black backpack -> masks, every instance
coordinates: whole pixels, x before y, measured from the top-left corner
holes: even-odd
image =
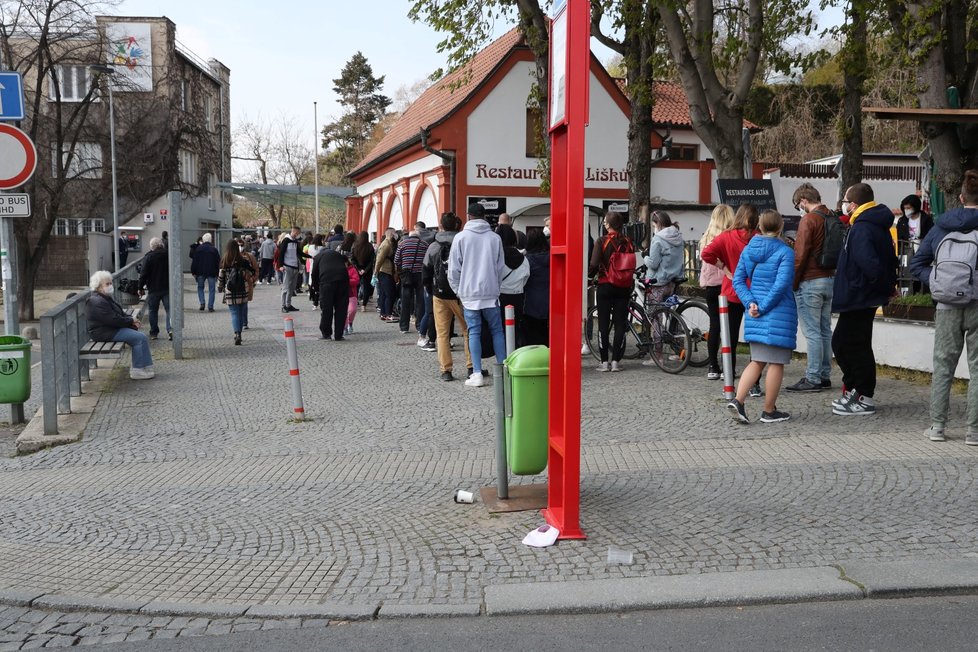
[[[837,214],[830,210],[826,213],[820,210],[814,212],[823,217],[823,247],[816,257],[816,263],[824,269],[836,269],[840,255],[844,245],[847,228],[842,222]]]
[[[434,293],[439,298],[445,300],[456,300],[457,296],[451,287],[448,278],[448,260],[450,252],[451,243],[446,243],[442,242],[440,247],[439,254],[434,260],[433,269]]]
[[[227,292],[234,294],[243,294],[246,290],[246,284],[245,273],[239,264],[235,264],[227,270],[227,275],[225,287]]]

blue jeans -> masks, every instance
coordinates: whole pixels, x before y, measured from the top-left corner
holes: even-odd
[[[216,285],[217,277],[206,277],[199,275],[197,278],[197,285],[199,304],[204,305],[205,303],[204,287],[205,281],[207,282],[209,291],[208,300],[206,304],[209,309],[213,309],[215,299]]]
[[[472,310],[463,307],[463,313],[468,330],[469,346],[473,367],[473,373],[481,373],[482,369],[481,361],[482,355],[481,334],[483,317],[488,324],[492,338],[494,350],[497,361],[501,364],[505,359],[506,345],[505,336],[498,306],[479,310]]]
[[[161,301],[166,312],[166,330],[169,334],[171,330],[169,292],[167,291],[160,293],[147,293],[146,302],[148,313],[148,320],[150,328],[150,335],[156,335],[160,332],[159,325],[159,308]]]
[[[424,314],[419,323],[418,327],[419,335],[427,338],[434,342],[436,338],[434,323],[433,306],[433,295],[424,289],[424,303],[425,309]]]
[[[243,319],[245,315],[245,311],[247,307],[246,303],[242,304],[228,304],[228,306],[231,317],[232,330],[235,334],[242,332]]]
[[[395,298],[395,283],[392,275],[381,272],[378,275],[378,283],[380,306],[380,314],[385,317],[390,316],[393,310]]]
[[[147,335],[139,331],[129,328],[122,328],[117,331],[111,341],[127,343],[132,349],[132,368],[142,368],[152,366],[153,362],[150,350],[149,341]]]
[[[799,289],[794,293],[802,332],[807,341],[807,356],[806,379],[814,385],[830,378],[831,371],[832,343],[831,309],[834,279],[830,277],[813,279],[802,282]]]

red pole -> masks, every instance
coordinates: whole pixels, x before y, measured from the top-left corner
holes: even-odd
[[[543,514],[547,522],[559,530],[561,539],[581,539],[586,537],[579,524],[580,458],[582,289],[584,248],[584,169],[585,127],[588,117],[588,87],[590,56],[590,5],[588,0],[568,0],[568,4],[555,15],[551,28],[550,105],[549,125],[551,132],[551,280],[549,420],[548,485],[548,505]]]

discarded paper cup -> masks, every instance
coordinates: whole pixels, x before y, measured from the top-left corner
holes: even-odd
[[[455,491],[454,496],[454,501],[457,503],[473,503],[474,497],[472,492],[467,491],[459,489]]]
[[[619,549],[609,545],[607,559],[607,564],[620,564],[629,565],[633,563],[633,553],[630,551]]]

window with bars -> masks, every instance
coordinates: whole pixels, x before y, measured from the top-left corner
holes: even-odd
[[[81,101],[85,98],[92,86],[92,77],[91,72],[86,65],[69,65],[61,64],[53,67],[49,81],[49,101],[56,101],[60,93],[60,101],[73,102]]]
[[[55,221],[54,236],[81,236],[93,232],[97,232],[102,233],[106,232],[105,224],[105,220],[100,218],[90,219],[60,218]]]
[[[74,145],[73,154],[69,148],[69,144],[64,144],[58,157],[58,143],[52,143],[51,150],[53,154],[52,159],[52,177],[57,179],[59,162],[65,169],[65,178],[70,179],[80,178],[95,179],[102,177],[103,162],[101,145],[97,143],[79,142]]]

